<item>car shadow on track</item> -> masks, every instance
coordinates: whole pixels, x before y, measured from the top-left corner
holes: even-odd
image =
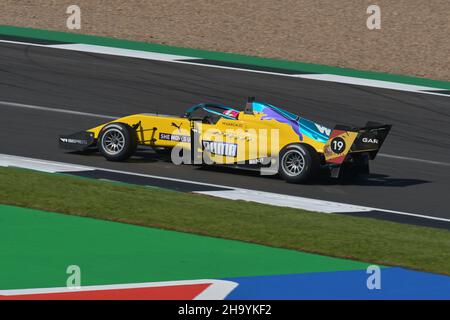
[[[344,185],[369,186],[392,187],[405,187],[428,183],[432,182],[426,180],[406,178],[395,178],[382,174],[372,174],[349,178],[338,178],[338,179],[329,177],[326,172],[322,172],[318,178],[306,184],[309,185],[319,185],[323,186]],[[279,175],[261,175],[258,170],[253,171],[222,166],[202,166],[197,168],[197,170],[219,172],[251,177],[256,177],[266,179],[280,180]]]
[[[372,174],[349,178],[339,178],[337,179],[329,177],[328,173],[323,171],[317,179],[316,179],[305,184],[309,185],[332,186],[346,185],[363,186],[398,187],[405,187],[428,183],[432,182],[426,180],[406,178],[395,178],[388,175],[380,174]],[[261,175],[259,170],[251,170],[233,167],[214,165],[205,165],[201,166],[195,166],[195,170],[216,172],[249,177],[256,177],[259,179],[268,179],[280,181],[280,177],[277,175]],[[126,161],[126,163],[153,163],[160,162],[171,163],[170,153],[159,152],[160,153],[144,149],[142,150],[138,150],[134,156]],[[102,158],[104,157],[97,152],[72,152],[70,153],[88,155]]]
[[[171,162],[169,157],[167,155],[155,153],[155,152],[143,150],[140,150],[135,153],[135,155],[123,162],[128,163],[145,163],[166,162]],[[85,151],[72,151],[67,153],[76,155],[80,155],[93,157],[101,159],[105,158],[96,150],[87,150]]]
[[[345,185],[370,186],[393,187],[405,187],[422,184],[423,184],[432,182],[430,181],[420,179],[402,178],[393,178],[388,175],[380,174],[371,174],[352,178],[334,179],[327,177],[320,178],[326,180],[321,184],[325,184],[328,182],[332,185],[336,184]]]

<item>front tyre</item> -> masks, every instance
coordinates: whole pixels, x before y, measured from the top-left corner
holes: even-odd
[[[290,183],[304,183],[316,177],[319,171],[320,165],[320,160],[318,154],[313,148],[306,145],[298,144],[290,145],[282,149],[279,156],[279,175],[286,181]]]
[[[113,123],[105,126],[101,131],[99,135],[98,142],[98,147],[100,151],[105,158],[110,161],[123,161],[127,159],[133,155],[136,150],[137,145],[137,141],[136,132],[128,125],[121,123]]]

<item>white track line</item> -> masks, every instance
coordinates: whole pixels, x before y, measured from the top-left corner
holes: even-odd
[[[266,71],[224,66],[208,64],[197,63],[194,61],[185,61],[173,60],[172,63],[192,65],[203,67],[207,67],[219,69],[223,69],[246,72],[271,75],[294,78],[299,78],[316,81],[323,81],[354,85],[364,86],[384,89],[416,93],[449,97],[449,95],[443,94],[436,92],[430,92],[424,90],[445,90],[445,89],[397,83],[387,82],[389,81],[376,80],[370,81],[366,79],[344,76],[340,76],[329,74],[309,75],[311,74],[289,74]]]
[[[435,161],[422,159],[414,158],[402,156],[393,155],[381,153],[377,155],[383,157],[388,158],[402,160],[412,161],[435,165],[450,166],[450,163],[444,162]]]
[[[49,167],[47,173],[53,168],[57,166],[76,167],[76,171],[99,170],[115,173],[145,177],[170,181],[227,189],[222,191],[197,191],[197,193],[228,199],[241,200],[249,201],[278,206],[297,208],[319,212],[327,213],[358,212],[381,211],[400,215],[409,216],[438,221],[450,222],[450,219],[435,217],[412,213],[368,207],[323,200],[292,196],[229,186],[165,177],[103,168],[78,165],[16,156],[0,154],[0,166],[12,167],[16,166],[25,165],[25,168],[41,171],[42,164],[48,163]]]
[[[177,182],[194,184],[198,185],[215,187],[227,189],[235,189],[233,187],[222,185],[200,182],[167,177],[131,172],[110,169],[104,168],[72,164],[54,161],[43,160],[39,159],[17,156],[4,154],[0,154],[0,166],[17,167],[35,170],[40,171],[39,169],[43,164],[47,164],[50,172],[60,172],[58,171],[50,171],[54,167],[64,167],[73,169],[72,171],[85,171],[100,170],[115,173],[131,175]],[[70,170],[65,170],[66,172]]]
[[[426,219],[439,221],[450,222],[450,219],[435,217],[424,215],[399,211],[376,208],[342,203],[308,198],[285,195],[254,190],[243,189],[239,188],[234,188],[234,190],[212,191],[196,191],[196,193],[227,199],[248,201],[277,206],[286,207],[324,213],[347,213],[379,211],[389,213]]]
[[[208,191],[194,191],[194,193],[202,194],[232,200],[238,200],[249,201],[269,205],[292,208],[324,213],[339,213],[362,212],[372,211],[372,209],[362,206],[341,203],[295,196],[252,190],[239,188],[235,188],[232,190]]]
[[[379,80],[373,80],[371,81],[367,79],[329,74],[319,74],[315,75],[305,74],[289,74],[266,71],[224,66],[208,64],[197,63],[194,61],[185,61],[173,60],[172,63],[184,64],[221,69],[226,69],[230,70],[247,72],[279,76],[294,78],[298,78],[316,81],[323,81],[354,85],[371,87],[392,90],[417,93],[422,94],[435,95],[449,98],[449,95],[443,94],[436,92],[430,92],[424,90],[444,90],[446,89],[405,84]]]
[[[70,50],[74,51],[87,52],[97,54],[102,54],[109,55],[120,56],[150,60],[154,60],[171,62],[177,59],[197,59],[192,57],[176,55],[159,53],[153,52],[119,48],[102,46],[97,45],[83,44],[61,44],[57,45],[47,45],[47,47],[59,49]]]
[[[83,116],[100,118],[109,119],[116,119],[120,117],[92,113],[82,112],[66,109],[56,108],[52,108],[40,106],[25,104],[12,102],[0,101],[0,105],[11,107],[21,108],[41,111],[50,112],[64,113],[67,114]]]
[[[31,43],[22,42],[6,40],[0,40],[0,43],[8,43],[22,45],[39,47],[56,49],[90,53],[99,54],[119,56],[149,60],[164,61],[171,62],[177,59],[198,59],[193,57],[184,56],[160,53],[153,52],[119,48],[95,45],[83,44],[58,44],[50,45]]]
[[[90,286],[83,286],[79,288],[60,287],[50,288],[21,289],[5,290],[0,290],[0,296],[34,295],[41,294],[71,293],[78,292],[103,291],[127,289],[148,288],[175,286],[180,286],[202,284],[211,284],[206,289],[194,298],[194,300],[222,300],[238,286],[236,282],[224,280],[208,279],[202,280],[191,280],[169,281],[142,283],[119,284]]]
[[[113,120],[119,118],[119,116],[115,116],[98,114],[93,113],[81,112],[66,109],[52,108],[33,105],[12,102],[0,101],[0,105],[11,107],[15,107],[27,109],[43,111],[48,112],[53,112],[69,114],[75,115],[92,117],[108,119]],[[450,163],[436,161],[409,157],[393,155],[381,153],[378,156],[395,159],[412,161],[435,165],[450,166]]]
[[[266,71],[241,68],[198,63],[188,60],[202,59],[195,57],[190,57],[136,50],[85,44],[64,44],[46,45],[13,41],[5,40],[0,40],[0,42],[32,46],[74,51],[127,57],[158,61],[163,61],[167,62],[213,68],[248,72],[294,78],[300,78],[317,81],[326,81],[340,83],[373,87],[385,89],[395,90],[448,97],[450,96],[434,92],[428,92],[423,90],[444,90],[446,89],[404,84],[379,80],[373,80],[361,78],[335,75],[331,74],[289,74]]]
[[[57,162],[51,162],[47,161],[14,156],[4,155],[0,155],[0,166],[7,167],[15,167],[28,169],[45,172],[51,173],[62,172],[90,171],[95,170],[88,167]]]
[[[433,88],[428,87],[392,82],[387,81],[358,78],[353,77],[336,75],[328,74],[305,74],[303,75],[298,75],[297,77],[305,79],[316,80],[340,83],[354,85],[373,87],[381,88],[386,89],[403,91],[412,92],[420,92],[423,90],[433,90]],[[438,95],[442,95],[444,94],[434,93]]]

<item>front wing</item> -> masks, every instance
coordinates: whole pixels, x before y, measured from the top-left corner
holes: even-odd
[[[90,132],[85,131],[81,131],[70,135],[59,135],[59,148],[77,151],[84,151],[88,149],[96,146],[96,142],[94,138],[94,134]]]

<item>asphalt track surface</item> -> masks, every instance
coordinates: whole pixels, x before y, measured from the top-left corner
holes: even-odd
[[[87,129],[106,121],[96,117],[19,108],[0,104],[0,153],[59,161],[231,186],[334,201],[445,218],[450,218],[448,205],[450,192],[450,99],[446,97],[342,84],[215,68],[136,59],[2,43],[0,47],[0,101],[5,101],[115,116],[144,112],[156,112],[181,115],[186,108],[200,102],[212,102],[235,105],[243,105],[247,96],[253,96],[331,127],[336,123],[362,126],[369,120],[393,124],[393,129],[382,149],[383,154],[411,158],[407,159],[381,156],[372,163],[372,174],[368,179],[346,182],[323,178],[310,185],[292,185],[274,177],[260,176],[255,172],[210,167],[176,166],[151,154],[142,153],[125,163],[108,162],[98,154],[80,155],[58,149],[57,136]],[[431,160],[439,163],[419,161],[413,159]]]

